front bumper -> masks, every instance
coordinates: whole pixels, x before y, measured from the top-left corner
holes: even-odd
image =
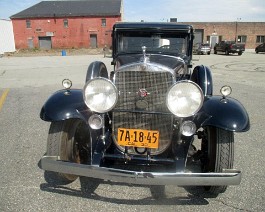
[[[44,156],[41,160],[41,169],[51,171],[62,173],[71,174],[88,177],[113,181],[116,182],[121,182],[134,184],[151,185],[168,185],[191,186],[197,185],[200,186],[207,186],[230,185],[236,185],[240,184],[241,178],[241,172],[236,170],[230,169],[226,169],[221,173],[191,173],[179,172],[175,173],[147,172],[140,172],[125,170],[110,168],[79,164],[57,160],[57,156]]]

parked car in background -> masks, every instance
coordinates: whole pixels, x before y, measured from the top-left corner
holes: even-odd
[[[255,49],[256,54],[257,53],[261,52],[265,52],[265,43],[258,45]]]
[[[193,53],[198,54],[205,54],[210,55],[211,51],[210,45],[206,43],[196,43],[193,48]]]
[[[217,52],[225,52],[226,55],[229,55],[231,53],[237,53],[238,55],[242,55],[242,54],[245,50],[245,44],[237,43],[234,41],[221,41],[220,43],[216,43],[214,47],[214,54],[217,54]]]

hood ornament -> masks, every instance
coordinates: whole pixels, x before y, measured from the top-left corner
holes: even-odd
[[[148,56],[146,55],[146,51],[147,47],[146,46],[142,46],[143,55],[142,60],[142,62],[146,63],[151,61],[150,60]]]

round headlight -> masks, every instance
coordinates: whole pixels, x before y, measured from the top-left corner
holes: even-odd
[[[191,81],[180,81],[173,85],[170,89],[167,95],[167,106],[170,111],[175,115],[179,117],[188,117],[193,115],[200,110],[201,106],[202,106],[204,97],[201,88],[195,83]]]
[[[118,94],[116,86],[109,80],[105,78],[95,78],[93,79],[88,81],[85,86],[84,88],[83,95],[84,100],[87,106],[93,111],[100,113],[104,113],[109,111],[114,108],[118,98]]]

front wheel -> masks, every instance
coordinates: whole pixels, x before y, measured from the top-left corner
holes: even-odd
[[[214,127],[209,127],[204,128],[204,135],[202,139],[202,146],[201,148],[203,153],[202,164],[202,172],[222,172],[223,169],[233,169],[234,153],[234,136],[233,132]],[[226,191],[227,186],[205,186],[206,191],[212,194],[217,195]]]
[[[239,57],[241,54],[242,56],[242,52],[238,52]]]
[[[62,121],[52,122],[50,126],[49,133],[47,141],[47,156],[58,156],[59,159],[63,161],[68,161],[76,163],[87,163],[89,159],[89,151],[90,145],[89,138],[89,133],[88,129],[86,125],[82,120],[75,119],[66,120]],[[78,176],[69,174],[53,172],[49,171],[45,171],[44,175],[46,182],[56,184],[67,184],[72,182],[78,178]],[[83,142],[86,141],[86,143]]]

